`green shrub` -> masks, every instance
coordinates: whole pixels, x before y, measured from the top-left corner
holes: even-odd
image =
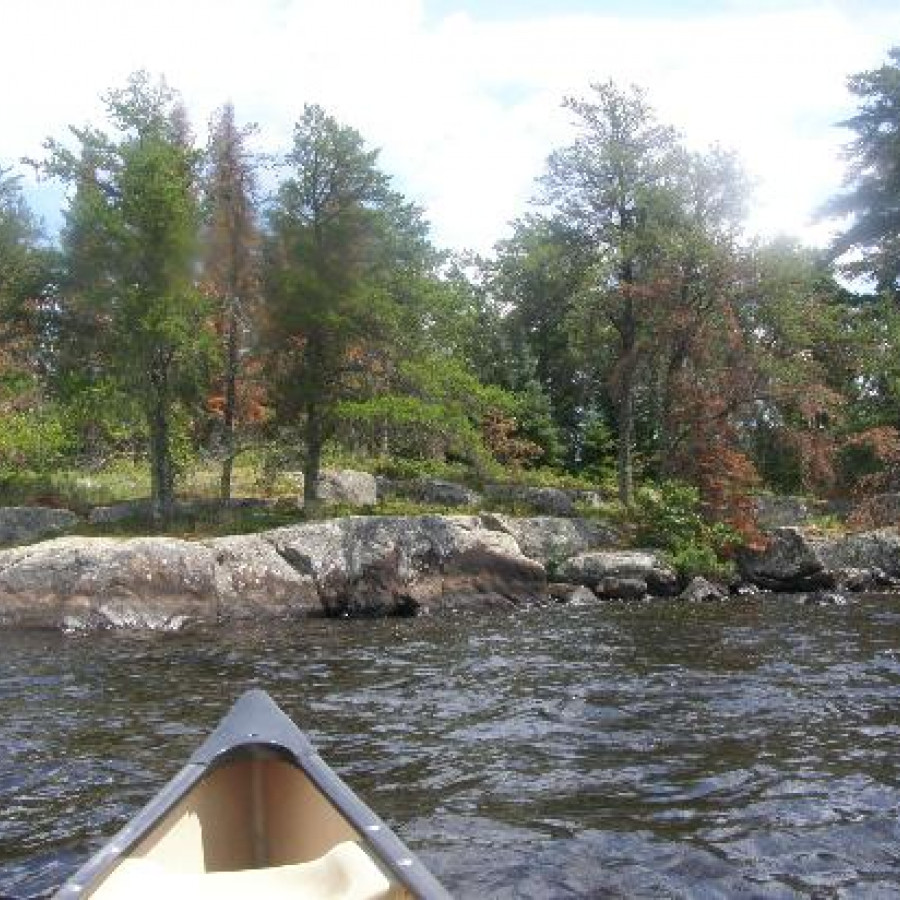
[[[702,513],[699,493],[695,487],[678,481],[666,481],[661,483],[642,487],[637,492],[635,513],[636,540],[640,543],[664,550],[673,566],[684,576],[705,575],[722,578],[732,573],[733,567],[726,554],[741,541],[736,532],[724,524],[707,522]]]
[[[613,486],[616,480],[616,440],[613,430],[602,413],[591,411],[586,418],[581,437],[580,458],[580,467],[584,473],[594,479],[596,483]]]
[[[28,410],[9,413],[0,417],[0,478],[12,478],[26,470],[37,473],[48,472],[57,466],[72,450],[69,435],[61,416],[53,410]]]
[[[671,565],[685,578],[691,578],[700,575],[720,579],[726,579],[733,575],[735,570],[733,562],[720,556],[716,549],[708,544],[688,543],[679,546],[676,551],[668,551],[666,555]]]

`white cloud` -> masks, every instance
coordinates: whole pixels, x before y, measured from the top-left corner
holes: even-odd
[[[382,161],[404,191],[427,208],[439,243],[487,249],[524,208],[548,152],[569,138],[567,114],[558,105],[564,93],[584,94],[590,81],[613,79],[645,85],[662,118],[678,126],[694,147],[719,142],[738,151],[759,187],[751,225],[766,235],[785,230],[813,241],[827,237],[827,225],[810,225],[811,212],[838,188],[842,170],[837,151],[847,136],[831,126],[853,107],[843,85],[847,74],[880,64],[893,35],[900,35],[900,10],[841,3],[734,4],[732,12],[699,17],[557,14],[518,21],[483,21],[461,12],[428,25],[421,0],[157,0],[152,4],[127,0],[4,0],[5,52],[0,58],[0,76],[6,86],[0,161],[38,153],[43,137],[62,134],[65,126],[101,118],[99,95],[141,66],[164,74],[184,95],[199,131],[216,105],[231,98],[243,118],[259,121],[267,150],[284,149],[304,101],[319,101],[383,149]]]

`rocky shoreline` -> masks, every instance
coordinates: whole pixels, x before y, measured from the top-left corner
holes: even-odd
[[[545,567],[522,553],[514,538],[497,524],[491,529],[478,516],[369,517],[361,516],[282,528],[256,534],[197,541],[150,537],[125,539],[62,537],[0,552],[0,622],[6,626],[67,628],[126,627],[176,629],[190,623],[266,617],[315,615],[394,615],[465,605],[506,605],[536,602],[547,595]]]
[[[385,616],[474,607],[506,608],[537,603],[674,598],[687,602],[720,600],[762,592],[807,593],[812,602],[843,602],[846,592],[900,590],[900,533],[894,528],[826,538],[800,527],[774,528],[765,549],[744,551],[738,559],[739,575],[728,584],[715,584],[698,577],[686,584],[655,550],[622,549],[616,530],[591,520],[556,516],[513,517],[480,512],[472,515],[356,516],[285,527],[248,535],[189,541],[159,536],[123,539],[63,536],[0,551],[0,626],[76,630],[103,628],[178,629],[191,624],[311,616]],[[67,525],[66,515],[49,509],[54,524]]]

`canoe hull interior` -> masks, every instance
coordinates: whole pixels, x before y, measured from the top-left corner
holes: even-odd
[[[396,836],[321,759],[304,736],[263,692],[246,694],[180,772],[128,825],[60,889],[57,899],[132,900],[160,896],[166,900],[247,897],[317,900],[399,900],[403,898],[445,900],[449,895]]]
[[[315,787],[304,773],[280,758],[250,758],[232,761],[215,769],[179,802],[128,855],[133,857],[150,858],[173,870],[185,872],[221,872],[313,861],[344,840],[358,841],[360,836]]]
[[[233,889],[246,895],[246,891],[266,890],[264,895],[331,896],[326,887],[336,882],[341,888],[336,895],[397,900],[412,896],[369,858],[352,860],[351,869],[334,877],[335,864],[315,865],[337,847],[350,843],[357,846],[362,837],[322,794],[304,772],[277,755],[257,749],[221,763],[198,782],[109,872],[88,896],[97,900],[125,900],[146,889],[173,900],[172,894],[223,896]],[[199,879],[195,876],[239,872],[236,878]],[[280,878],[271,878],[265,870],[281,869]],[[258,873],[256,878],[248,878],[247,873]]]

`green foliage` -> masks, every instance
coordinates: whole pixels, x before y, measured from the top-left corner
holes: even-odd
[[[41,409],[15,412],[0,416],[0,479],[13,479],[21,472],[48,473],[73,451],[69,433],[64,418],[58,410]]]
[[[854,75],[848,79],[848,88],[859,100],[859,112],[841,124],[855,132],[855,138],[847,148],[849,161],[844,193],[837,196],[826,206],[825,213],[836,218],[849,218],[849,224],[835,241],[834,254],[847,257],[843,269],[852,276],[867,276],[874,280],[877,291],[890,294],[896,303],[900,293],[900,164],[900,48],[895,46],[889,53],[889,62],[876,69]]]
[[[695,487],[676,481],[664,481],[657,485],[645,485],[638,490],[634,512],[637,542],[665,550],[674,566],[687,577],[700,574],[720,577],[729,574],[732,568],[725,555],[739,543],[739,536],[727,525],[707,523],[702,514],[699,493]]]
[[[72,443],[77,447],[82,461],[89,465],[122,452],[135,451],[146,447],[147,437],[146,421],[140,404],[135,397],[125,390],[119,380],[110,376],[96,376],[74,371],[56,373],[53,381],[54,393],[65,412],[65,419]]]
[[[846,435],[887,413],[892,404],[885,402],[889,388],[884,376],[896,366],[891,315],[875,315],[867,308],[853,308],[846,292],[838,286],[820,255],[785,239],[755,248],[745,257],[749,277],[739,310],[755,373],[756,401],[742,423],[757,469],[772,488],[785,492],[812,491],[826,492],[834,488],[840,446]]]
[[[364,404],[379,393],[389,393],[395,350],[405,344],[403,309],[413,307],[432,257],[420,211],[389,188],[389,179],[376,167],[377,151],[367,150],[360,133],[339,123],[318,106],[307,106],[295,128],[294,145],[286,160],[291,174],[281,185],[269,216],[269,233],[265,248],[268,370],[277,424],[302,422],[305,451],[305,502],[310,509],[316,502],[313,486],[319,470],[321,451],[353,404]]]
[[[39,248],[40,232],[37,222],[24,201],[19,178],[10,174],[8,169],[0,168],[0,324],[21,323],[23,317],[27,315],[27,310],[23,305],[24,301],[40,296],[45,286],[44,279],[46,275],[46,253]]]
[[[46,294],[53,277],[56,254],[41,245],[41,237],[37,222],[24,201],[19,180],[0,166],[0,413],[32,407],[43,395],[38,374],[39,368],[45,361],[47,341],[43,340],[40,331],[47,312]]]
[[[375,455],[386,448],[395,456],[416,459],[462,460],[483,474],[496,464],[493,455],[524,448],[540,456],[544,451],[540,445],[527,441],[531,434],[544,438],[553,449],[553,429],[540,398],[528,393],[514,393],[494,384],[484,385],[462,361],[449,355],[431,354],[397,362],[392,380],[392,390],[360,400],[348,400],[339,404],[336,411],[342,423],[342,433]],[[496,428],[492,432],[491,423],[502,423],[505,440],[502,448],[498,446]]]
[[[369,400],[341,403],[337,413],[346,422],[375,434],[389,432],[392,451],[404,457],[452,456],[473,462],[484,460],[485,453],[480,434],[464,410],[455,405],[438,403],[407,395],[383,395]]]
[[[75,152],[51,140],[45,170],[74,186],[63,238],[66,266],[62,295],[58,299],[57,329],[61,338],[54,367],[59,378],[77,371],[90,387],[109,381],[142,410],[148,438],[154,501],[160,515],[166,515],[173,501],[175,470],[175,420],[179,409],[197,405],[204,396],[215,348],[207,323],[208,305],[193,281],[200,219],[196,188],[199,156],[192,148],[183,110],[175,93],[162,82],[153,82],[146,73],[135,73],[124,89],[111,91],[104,97],[111,134],[92,129],[72,129],[79,145]]]
[[[382,456],[374,459],[368,464],[363,464],[362,468],[367,468],[375,474],[394,480],[403,481],[411,481],[423,478],[432,478],[440,480],[453,481],[473,487],[480,487],[482,482],[470,466],[460,461],[449,462],[434,458],[407,458],[396,456]]]
[[[686,543],[669,552],[668,557],[673,567],[684,577],[688,579],[697,576],[725,579],[734,574],[735,568],[731,561],[722,557],[721,553],[713,545],[704,543]],[[732,547],[735,542],[729,539],[729,543]]]
[[[883,467],[883,461],[879,456],[876,447],[866,442],[851,441],[841,448],[838,459],[839,472],[844,483],[851,486],[858,483],[860,479],[868,478],[882,471]]]
[[[575,364],[571,384],[582,386],[582,402],[569,403],[577,418],[571,432],[572,460],[576,462],[587,409],[610,409],[615,424],[617,483],[621,502],[631,505],[638,449],[657,457],[660,470],[672,459],[675,440],[681,436],[677,414],[690,407],[679,394],[690,392],[692,363],[710,372],[710,343],[699,338],[705,327],[721,333],[730,293],[723,286],[746,190],[732,156],[715,151],[705,155],[688,153],[673,128],[659,123],[643,92],[639,88],[622,89],[609,82],[594,85],[587,99],[567,99],[564,105],[575,115],[576,141],[550,155],[543,184],[550,227],[544,229],[553,242],[542,241],[551,254],[532,251],[520,266],[525,281],[550,274],[554,311],[533,325],[531,334],[554,335],[562,322],[567,338],[565,350]],[[734,350],[730,341],[711,346]]]
[[[392,498],[381,501],[373,511],[379,515],[390,516],[459,515],[460,507],[452,507],[439,504],[430,504],[399,498]],[[351,509],[350,514],[355,513]],[[331,513],[337,510],[330,510]]]
[[[865,296],[844,299],[841,326],[845,351],[842,355],[840,371],[842,379],[841,390],[847,398],[846,417],[842,430],[853,445],[855,435],[865,433],[874,428],[896,426],[898,409],[900,405],[900,306],[887,296],[875,297]],[[865,475],[871,471],[864,456],[857,453],[856,445],[842,448],[841,470],[846,484],[851,486],[856,474]],[[857,458],[863,466],[857,471],[852,463]]]
[[[554,466],[560,463],[564,454],[564,450],[559,428],[554,420],[550,397],[542,388],[537,380],[532,379],[521,389],[515,392],[516,402],[512,413],[516,427],[516,434],[520,439],[530,442],[540,451],[525,466],[530,469],[535,466]]]
[[[815,533],[826,536],[839,536],[847,532],[847,523],[838,515],[831,513],[821,513],[823,514],[812,516],[806,520],[805,527],[815,531]]]
[[[585,243],[575,231],[557,220],[530,216],[516,222],[514,237],[497,245],[497,260],[479,264],[485,284],[479,307],[479,327],[470,356],[480,377],[528,397],[533,413],[521,415],[521,433],[544,450],[541,466],[574,459],[573,439],[592,390],[592,365],[584,365],[586,357],[579,354],[571,317],[574,303],[591,257]]]
[[[248,436],[271,439],[233,473],[245,492],[258,491],[257,472],[269,494],[297,493],[279,471],[301,469],[311,480],[324,459],[401,478],[437,477],[479,487],[490,481],[619,492],[625,503],[601,514],[626,517],[632,474],[690,479],[702,492],[703,510],[741,524],[731,512],[747,502],[757,472],[778,489],[837,491],[888,484],[898,470],[894,428],[900,396],[897,129],[899,49],[887,65],[850,80],[861,109],[847,124],[856,134],[847,189],[830,210],[850,219],[835,252],[857,251],[854,273],[873,277],[878,294],[856,296],[836,284],[831,263],[787,240],[748,248],[739,242],[747,185],[732,154],[689,152],[672,129],[659,123],[641,91],[603,83],[565,104],[575,123],[574,142],[551,154],[543,181],[543,209],[518,221],[490,258],[439,253],[431,246],[422,210],[396,192],[361,135],[315,106],[304,107],[267,211],[265,235],[255,233],[254,166],[228,107],[215,123],[205,179],[176,93],[140,72],[106,98],[106,125],[72,129],[71,147],[50,141],[44,171],[68,182],[70,200],[59,254],[46,248],[13,174],[0,169],[0,474],[39,496],[114,499],[170,492],[177,472],[181,489],[207,497],[217,492],[204,467],[241,451]],[[636,516],[640,538],[665,548],[682,569],[716,571],[734,536],[704,522],[695,490],[665,481],[641,491]],[[123,458],[152,463],[152,479],[111,472],[103,461]],[[74,458],[100,473],[87,481],[64,469]]]
[[[579,468],[586,476],[595,480],[597,484],[611,487],[615,483],[616,441],[614,432],[607,422],[604,414],[591,410],[585,418],[580,441],[579,456]]]
[[[113,536],[121,538],[138,537],[148,534],[174,537],[186,540],[201,540],[218,537],[242,534],[252,534],[305,521],[303,512],[295,507],[249,508],[222,508],[212,505],[191,510],[189,503],[184,507],[178,508],[166,522],[158,523],[141,516],[106,524],[99,525],[82,524],[73,532],[85,536]]]

